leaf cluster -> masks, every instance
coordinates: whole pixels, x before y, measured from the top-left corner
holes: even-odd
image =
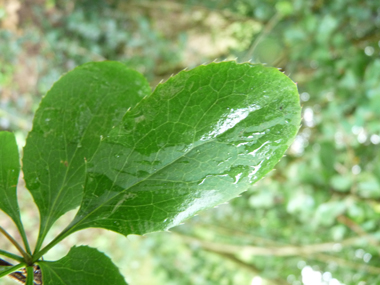
[[[124,279],[107,256],[90,247],[73,247],[67,255],[58,261],[48,261],[41,259],[48,251],[72,233],[89,228],[107,229],[126,236],[168,230],[202,210],[230,200],[266,175],[281,158],[298,131],[300,119],[299,99],[296,86],[289,78],[276,69],[257,64],[229,62],[213,63],[182,72],[156,87],[152,94],[145,77],[121,63],[105,61],[85,64],[64,75],[52,88],[43,99],[35,115],[32,131],[29,133],[23,155],[23,170],[26,186],[32,195],[40,214],[40,227],[37,242],[32,253],[21,219],[16,196],[16,188],[20,168],[17,145],[13,133],[1,132],[0,168],[1,172],[0,190],[3,197],[0,207],[16,224],[24,243],[24,248],[1,227],[0,231],[16,246],[21,256],[2,250],[0,254],[20,262],[15,266],[3,265],[0,275],[24,276],[26,284],[83,284],[100,283],[125,284]],[[53,224],[63,215],[79,206],[76,215],[63,231],[46,245],[44,241]],[[16,271],[25,266],[25,272]]]

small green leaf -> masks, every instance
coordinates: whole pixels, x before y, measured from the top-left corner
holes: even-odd
[[[65,257],[57,261],[41,261],[38,263],[41,269],[43,285],[89,285],[102,284],[123,285],[127,284],[118,269],[106,255],[93,248],[85,246],[78,247],[73,247]]]
[[[280,159],[297,133],[300,122],[300,106],[296,85],[286,76],[277,69],[248,63],[223,62],[201,66],[189,71],[183,71],[157,87],[155,91],[126,113],[121,124],[112,129],[110,133],[105,136],[93,158],[89,161],[83,202],[75,219],[65,232],[67,234],[87,227],[102,227],[125,235],[132,234],[142,234],[155,231],[166,230],[180,223],[200,210],[217,205],[235,197],[269,172]]]
[[[18,207],[16,191],[18,180],[19,173],[20,169],[19,156],[18,150],[15,138],[13,133],[7,132],[0,132],[0,198],[0,209],[2,210],[14,220],[16,224],[20,221],[19,207]]]
[[[20,212],[17,200],[17,195],[16,191],[20,169],[19,155],[17,145],[14,134],[9,132],[0,132],[0,202],[0,209],[3,211],[13,220],[20,232],[23,237],[24,242],[27,248],[26,238],[23,227],[20,217]]]
[[[115,62],[102,62],[85,64],[64,75],[52,88],[43,99],[35,116],[32,130],[28,136],[26,145],[24,149],[23,168],[26,184],[39,208],[41,219],[40,235],[37,247],[38,249],[52,224],[64,213],[78,206],[82,200],[85,175],[85,161],[90,160],[98,148],[100,142],[114,126],[118,125],[126,111],[140,101],[142,97],[149,93],[150,89],[148,84],[141,74],[127,68],[123,64]]]

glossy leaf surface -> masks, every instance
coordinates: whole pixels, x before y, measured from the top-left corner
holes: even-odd
[[[64,75],[52,88],[43,99],[36,113],[33,124],[33,128],[28,136],[26,145],[24,149],[23,168],[27,188],[29,189],[40,211],[41,219],[40,237],[39,242],[41,242],[52,224],[64,213],[78,206],[82,199],[85,174],[85,161],[90,160],[98,148],[102,137],[106,135],[112,127],[118,124],[128,108],[134,106],[150,89],[144,77],[135,71],[126,68],[124,64],[113,62],[102,62],[85,64]]]
[[[42,273],[42,280],[44,285],[89,285],[102,284],[123,285],[127,284],[118,269],[106,255],[93,248],[85,246],[81,246],[79,247],[73,247],[65,257],[57,261],[40,261],[39,263]]]
[[[183,71],[157,87],[155,91],[126,113],[121,124],[111,130],[103,139],[96,153],[88,164],[84,198],[80,209],[74,221],[66,230],[70,232],[89,227],[101,227],[124,234],[138,234],[169,229],[203,209],[215,206],[235,197],[270,171],[283,155],[297,133],[300,122],[300,106],[296,85],[278,69],[246,63],[224,62],[201,66],[189,71]]]
[[[4,211],[15,223],[20,230],[22,227],[20,216],[20,212],[17,200],[17,195],[16,191],[20,169],[19,155],[17,145],[14,134],[9,132],[0,132],[0,209]]]

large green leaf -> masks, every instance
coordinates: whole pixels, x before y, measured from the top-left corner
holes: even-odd
[[[65,232],[66,235],[77,230],[89,227],[102,227],[125,235],[132,234],[140,234],[167,229],[180,223],[200,210],[214,206],[235,197],[270,171],[283,155],[296,134],[300,123],[300,107],[296,84],[277,69],[248,63],[222,62],[201,66],[189,71],[183,71],[157,87],[155,91],[126,113],[121,123],[104,136],[98,150],[88,164],[84,199],[75,219]]]
[[[41,269],[43,285],[91,285],[102,284],[123,285],[127,284],[118,269],[106,255],[93,248],[85,246],[78,247],[73,247],[65,257],[57,261],[41,261],[38,263]]]
[[[23,168],[27,187],[31,192],[40,212],[41,219],[40,236],[37,247],[38,249],[51,225],[64,213],[78,206],[82,200],[85,175],[85,161],[90,160],[98,148],[102,137],[106,135],[112,127],[117,125],[127,110],[141,100],[144,95],[150,92],[148,84],[141,74],[127,68],[123,64],[114,62],[104,62],[100,63],[89,63],[79,67],[63,76],[52,88],[43,99],[36,113],[33,124],[33,130],[29,133],[24,151]]]
[[[0,209],[6,213],[14,222],[19,230],[23,238],[26,247],[28,248],[25,235],[20,217],[20,212],[17,200],[17,195],[16,191],[20,169],[19,155],[18,150],[17,144],[13,133],[7,132],[0,132]]]

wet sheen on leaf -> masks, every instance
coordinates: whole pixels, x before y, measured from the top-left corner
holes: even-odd
[[[166,230],[180,223],[200,210],[217,205],[235,197],[270,171],[283,155],[297,133],[300,122],[300,106],[296,85],[286,76],[277,69],[248,63],[223,62],[201,66],[189,71],[183,71],[157,87],[155,91],[127,112],[120,123],[104,136],[95,154],[88,162],[84,197],[78,214],[66,231],[71,232],[90,227],[102,227],[125,235],[132,234],[142,234],[155,231]]]

